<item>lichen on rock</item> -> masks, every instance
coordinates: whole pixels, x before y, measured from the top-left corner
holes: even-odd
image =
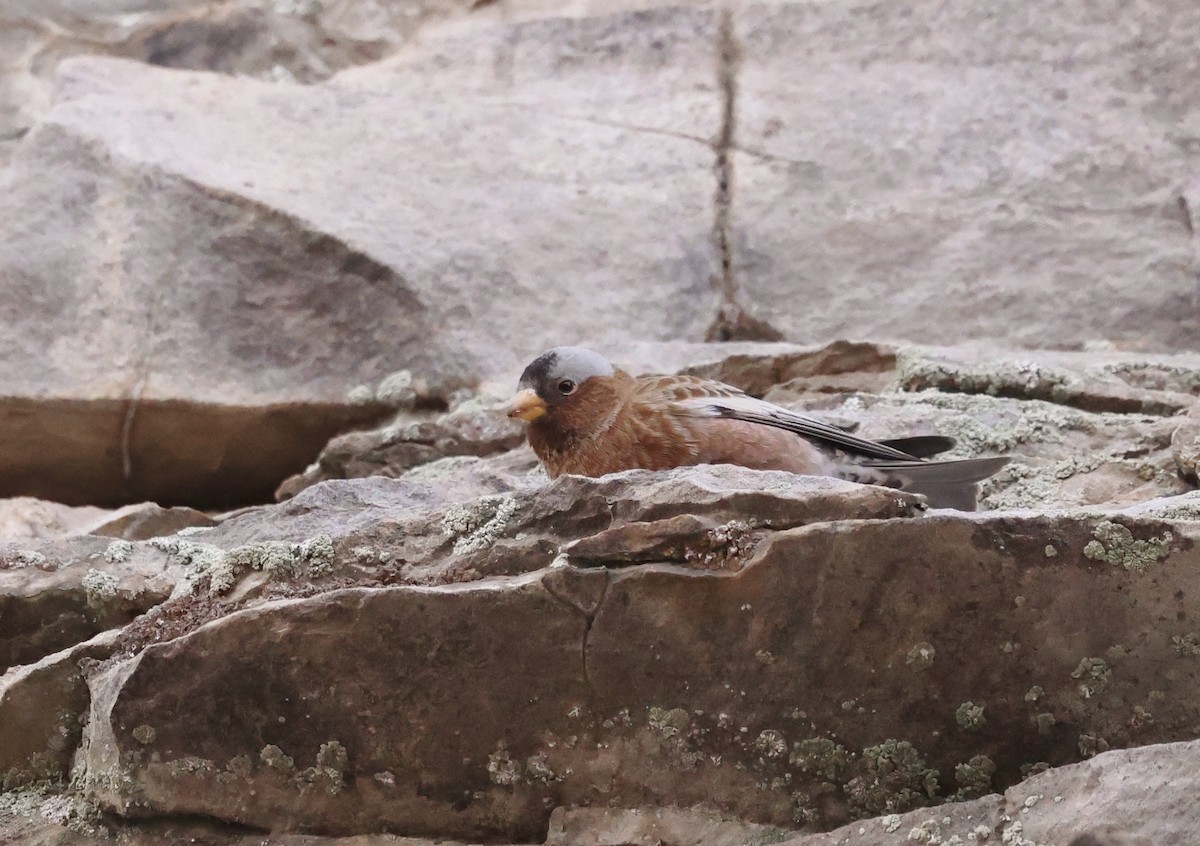
[[[1084,548],[1083,553],[1087,558],[1122,567],[1131,572],[1141,573],[1160,560],[1164,559],[1170,554],[1174,538],[1171,532],[1166,531],[1159,537],[1142,540],[1136,538],[1127,526],[1108,520],[1103,520],[1093,529],[1093,539]]]

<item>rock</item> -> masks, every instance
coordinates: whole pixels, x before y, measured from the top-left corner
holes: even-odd
[[[635,809],[611,808],[558,808],[551,814],[545,846],[656,846],[667,842],[676,846],[743,846],[748,843],[780,842],[786,835],[785,831],[724,816],[709,810],[650,807]]]
[[[215,526],[218,522],[202,512],[186,507],[164,508],[153,503],[144,503],[117,509],[105,520],[91,529],[89,534],[131,540],[145,540],[160,536],[177,534],[181,530]]]
[[[181,571],[168,563],[166,554],[152,547],[103,538],[79,537],[65,540],[18,543],[0,541],[0,673],[15,665],[29,664],[80,643],[104,631],[124,625],[143,612],[163,602],[171,593]]]
[[[1005,806],[1003,797],[993,794],[975,800],[949,803],[935,808],[888,815],[868,820],[858,821],[826,833],[794,837],[779,841],[787,846],[907,846],[912,843],[945,846],[952,844],[989,844],[996,840],[1003,825]],[[1015,841],[1012,846],[1021,846],[1020,841]]]
[[[750,314],[769,322],[793,341],[814,343],[848,336],[944,343],[991,337],[1025,347],[1066,346],[1101,338],[1136,348],[1195,350],[1200,335],[1195,322],[1180,318],[1195,309],[1195,160],[1172,140],[1175,125],[1196,121],[1199,90],[1192,54],[1200,23],[1187,1],[1155,0],[1122,16],[1039,10],[1024,0],[968,6],[909,0],[881,8],[867,3],[762,3],[735,7],[729,75],[734,120],[729,147],[728,235],[731,272]],[[1127,27],[1136,27],[1146,37],[1130,41]]]
[[[287,86],[96,59],[74,59],[62,66],[59,100],[14,155],[0,212],[17,222],[0,241],[1,292],[16,320],[0,347],[7,427],[0,427],[0,492],[105,504],[140,499],[218,508],[267,499],[280,479],[305,467],[333,433],[380,419],[380,404],[356,405],[345,396],[351,384],[381,380],[399,366],[461,386],[521,364],[562,340],[698,338],[716,307],[710,136],[720,120],[713,60],[717,20],[711,9],[679,8],[592,18],[547,18],[494,29],[459,29],[393,60],[313,86]],[[512,210],[535,205],[549,229]],[[102,277],[110,293],[96,306],[93,291]],[[295,181],[296,172],[326,173],[327,178]],[[650,296],[640,280],[659,279]]]
[[[0,31],[3,35],[0,68],[0,165],[5,164],[14,145],[46,111],[52,98],[55,70],[65,57],[88,54],[128,58],[158,66],[207,71],[281,81],[315,82],[349,66],[379,59],[414,37],[422,24],[469,10],[471,4],[465,0],[415,0],[401,4],[387,4],[372,0],[333,0],[316,4],[280,2],[276,0],[171,0],[162,4],[136,0],[99,4],[78,0],[55,0],[29,7],[21,3],[0,3]]]
[[[944,796],[971,797],[1013,784],[1027,764],[1076,762],[1100,749],[1164,740],[1197,724],[1189,597],[1196,570],[1193,523],[1072,513],[1057,515],[945,515],[914,519],[841,520],[764,533],[750,558],[718,574],[684,556],[665,563],[579,567],[567,564],[462,584],[348,589],[250,606],[109,664],[91,678],[92,710],[84,756],[89,797],[124,816],[198,815],[265,828],[388,829],[425,836],[539,838],[557,805],[686,806],[702,803],[747,822],[785,827],[838,824],[856,816],[905,812]],[[727,489],[735,468],[693,468],[669,474],[624,474],[599,480],[564,477],[515,510],[503,527],[591,537],[614,519],[631,524],[694,514],[709,477]],[[732,497],[717,487],[712,495],[757,516],[784,505]],[[603,522],[587,515],[623,488],[629,500],[607,506]],[[167,700],[191,703],[186,715],[165,706]]]
[[[386,425],[376,429],[353,432],[335,437],[324,448],[314,464],[303,473],[286,480],[276,492],[276,499],[287,499],[312,484],[330,479],[359,478],[374,475],[395,477],[414,467],[443,458],[458,456],[484,456],[513,449],[525,441],[524,427],[518,422],[506,417],[503,402],[471,400],[445,414],[435,415],[403,412]]]
[[[86,534],[99,521],[106,519],[111,512],[106,509],[88,506],[74,507],[30,497],[17,497],[8,499],[0,499],[0,538],[12,541],[58,538],[78,534]]]
[[[25,666],[13,668],[0,677],[0,783],[6,791],[16,785],[40,781],[63,781],[67,776],[82,733],[82,719],[88,711],[88,688],[80,667],[80,662],[105,660],[115,651],[117,631],[106,631],[87,641]]]
[[[1200,743],[1193,741],[1110,751],[1075,765],[1050,770],[1013,787],[1006,795],[1007,813],[1028,841],[1093,846],[1180,846],[1193,843],[1200,818],[1192,798],[1196,795]],[[1143,720],[1153,720],[1152,703],[1142,715]]]
[[[943,349],[907,347],[897,351],[894,370],[886,371],[886,356],[865,365],[877,385],[865,392],[824,394],[810,376],[786,380],[764,391],[768,400],[822,415],[867,437],[881,439],[935,433],[953,436],[959,443],[945,458],[1008,454],[1013,463],[981,485],[981,507],[994,509],[1094,505],[1126,506],[1152,498],[1185,492],[1194,487],[1182,470],[1187,461],[1181,445],[1188,420],[1178,414],[1189,407],[1200,361],[1191,356],[1140,356],[1112,353],[1073,354],[1042,351],[1016,353],[985,347]],[[740,365],[760,389],[771,380],[783,358],[767,356]]]
[[[197,535],[152,540],[150,546],[165,551],[182,574],[170,602],[152,610],[122,634],[122,652],[133,655],[147,644],[179,636],[210,620],[264,599],[301,596],[358,585],[443,585],[525,573],[546,567],[561,556],[584,566],[650,561],[673,562],[711,569],[738,570],[769,532],[834,518],[869,519],[910,516],[918,511],[919,499],[908,494],[833,480],[760,472],[732,466],[686,468],[666,473],[632,471],[600,479],[564,477],[548,484],[543,476],[505,475],[509,457],[471,462],[454,475],[428,478],[432,464],[411,479],[390,480],[377,477],[316,485],[281,506],[249,510]],[[446,494],[468,492],[472,499],[450,502]]]

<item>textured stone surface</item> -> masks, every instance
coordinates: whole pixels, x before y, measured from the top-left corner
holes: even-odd
[[[168,598],[181,572],[170,565],[165,554],[154,548],[106,538],[81,537],[67,540],[20,543],[0,541],[0,672],[17,665],[30,663],[86,640],[103,631],[120,626]]]
[[[733,271],[751,313],[763,317],[796,341],[811,342],[847,336],[943,343],[998,337],[1025,346],[1061,346],[1100,338],[1149,349],[1192,349],[1199,339],[1193,315],[1196,305],[1195,178],[1200,149],[1192,140],[1200,123],[1200,84],[1192,45],[1200,34],[1200,13],[1190,0],[1103,0],[1078,8],[1048,8],[1023,0],[949,5],[931,0],[767,3],[741,8],[732,18],[741,59],[737,70],[730,237]]]
[[[30,782],[65,779],[75,752],[78,747],[89,702],[88,688],[80,666],[80,661],[108,659],[116,647],[117,632],[112,630],[29,665],[13,668],[0,677],[0,783],[5,789]]]
[[[607,18],[554,19],[454,35],[355,75],[313,87],[284,86],[100,60],[74,60],[63,67],[59,100],[14,155],[0,212],[18,222],[0,240],[3,292],[13,330],[4,337],[0,395],[8,395],[0,492],[113,501],[136,497],[216,504],[251,500],[309,461],[332,432],[380,415],[379,407],[346,402],[349,380],[379,380],[401,365],[453,384],[512,367],[562,340],[698,337],[715,309],[711,149],[695,140],[715,133],[719,112],[713,63],[716,18],[705,9],[681,9]],[[91,297],[97,285],[109,292],[101,305]]]
[[[837,823],[857,815],[907,810],[939,796],[971,794],[1012,783],[1033,763],[1062,764],[1110,747],[1188,736],[1196,722],[1190,607],[1195,566],[1192,529],[1147,518],[947,516],[902,520],[839,521],[767,534],[749,561],[720,575],[696,560],[595,569],[569,566],[442,587],[355,588],[247,608],[108,666],[92,678],[93,703],[86,757],[91,797],[124,815],[199,814],[256,826],[332,826],[347,832],[383,825],[409,833],[528,838],[544,832],[550,806],[606,800],[622,804],[711,804],[748,821],[785,826]],[[164,700],[190,702],[189,713],[174,718]]]

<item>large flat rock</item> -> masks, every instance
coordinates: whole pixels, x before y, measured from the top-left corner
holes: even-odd
[[[272,829],[377,830],[459,837],[541,838],[554,805],[707,805],[752,823],[827,826],[859,816],[905,811],[945,796],[970,797],[1013,784],[1030,765],[1071,763],[1111,748],[1188,737],[1196,724],[1194,524],[1124,516],[947,516],[830,522],[770,533],[739,567],[712,569],[702,557],[639,565],[617,555],[611,568],[558,563],[547,569],[450,586],[353,588],[251,607],[112,663],[91,677],[92,707],[83,759],[91,799],[126,816],[200,815]]]
[[[266,499],[283,476],[303,468],[332,433],[380,416],[382,407],[347,402],[347,388],[406,368],[451,387],[519,364],[562,340],[638,340],[698,336],[715,314],[712,151],[705,141],[718,130],[715,12],[677,8],[596,18],[548,19],[492,29],[466,29],[370,70],[308,88],[145,67],[131,62],[79,58],[63,65],[56,107],[26,137],[5,174],[0,211],[11,223],[0,242],[0,295],[7,305],[9,330],[0,341],[0,397],[4,397],[0,492],[99,503],[141,499],[214,505]]]
[[[1192,349],[1199,339],[1195,322],[1179,318],[1195,310],[1197,177],[1200,149],[1190,140],[1200,124],[1200,87],[1192,47],[1200,35],[1200,14],[1190,0],[1153,0],[1050,8],[1025,0],[963,4],[918,0],[889,3],[845,1],[742,5],[732,18],[738,50],[730,235],[732,270],[750,312],[771,322],[793,341],[811,342],[849,335],[940,343],[992,337],[1039,348],[1106,339],[1153,349]]]

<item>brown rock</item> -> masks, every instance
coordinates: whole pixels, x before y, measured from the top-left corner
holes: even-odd
[[[67,776],[82,733],[82,719],[88,711],[88,688],[80,667],[81,660],[99,661],[108,658],[116,647],[117,631],[108,631],[82,643],[26,666],[12,668],[0,678],[0,784],[6,790],[21,784],[39,781],[63,781]]]
[[[29,664],[89,639],[103,631],[122,626],[146,610],[164,601],[171,593],[182,571],[168,565],[167,556],[157,549],[120,540],[80,537],[66,540],[23,543],[0,542],[0,672],[21,664]]]
[[[1189,597],[1197,570],[1190,524],[1131,517],[946,515],[919,519],[822,522],[768,535],[742,570],[717,574],[677,563],[583,571],[563,564],[531,573],[435,587],[358,588],[248,608],[114,664],[92,679],[93,707],[85,756],[91,797],[124,815],[195,814],[275,829],[317,826],[348,832],[380,827],[443,836],[537,838],[555,805],[707,805],[750,822],[783,826],[838,823],[853,816],[905,811],[947,795],[979,795],[1017,781],[1023,764],[1074,762],[1098,749],[1166,739],[1197,724]],[[522,532],[563,524],[553,498],[570,495],[575,532],[590,524],[591,502],[638,476],[567,480],[520,510]],[[707,468],[695,468],[612,508],[609,518],[648,522],[691,512]],[[750,514],[781,507],[730,496]],[[165,708],[166,700],[189,702],[187,715]]]
[[[787,833],[779,829],[758,825],[700,808],[689,809],[650,807],[634,809],[614,808],[594,808],[556,809],[551,816],[544,846],[656,846],[667,843],[677,846],[741,846],[755,842],[779,842]]]

